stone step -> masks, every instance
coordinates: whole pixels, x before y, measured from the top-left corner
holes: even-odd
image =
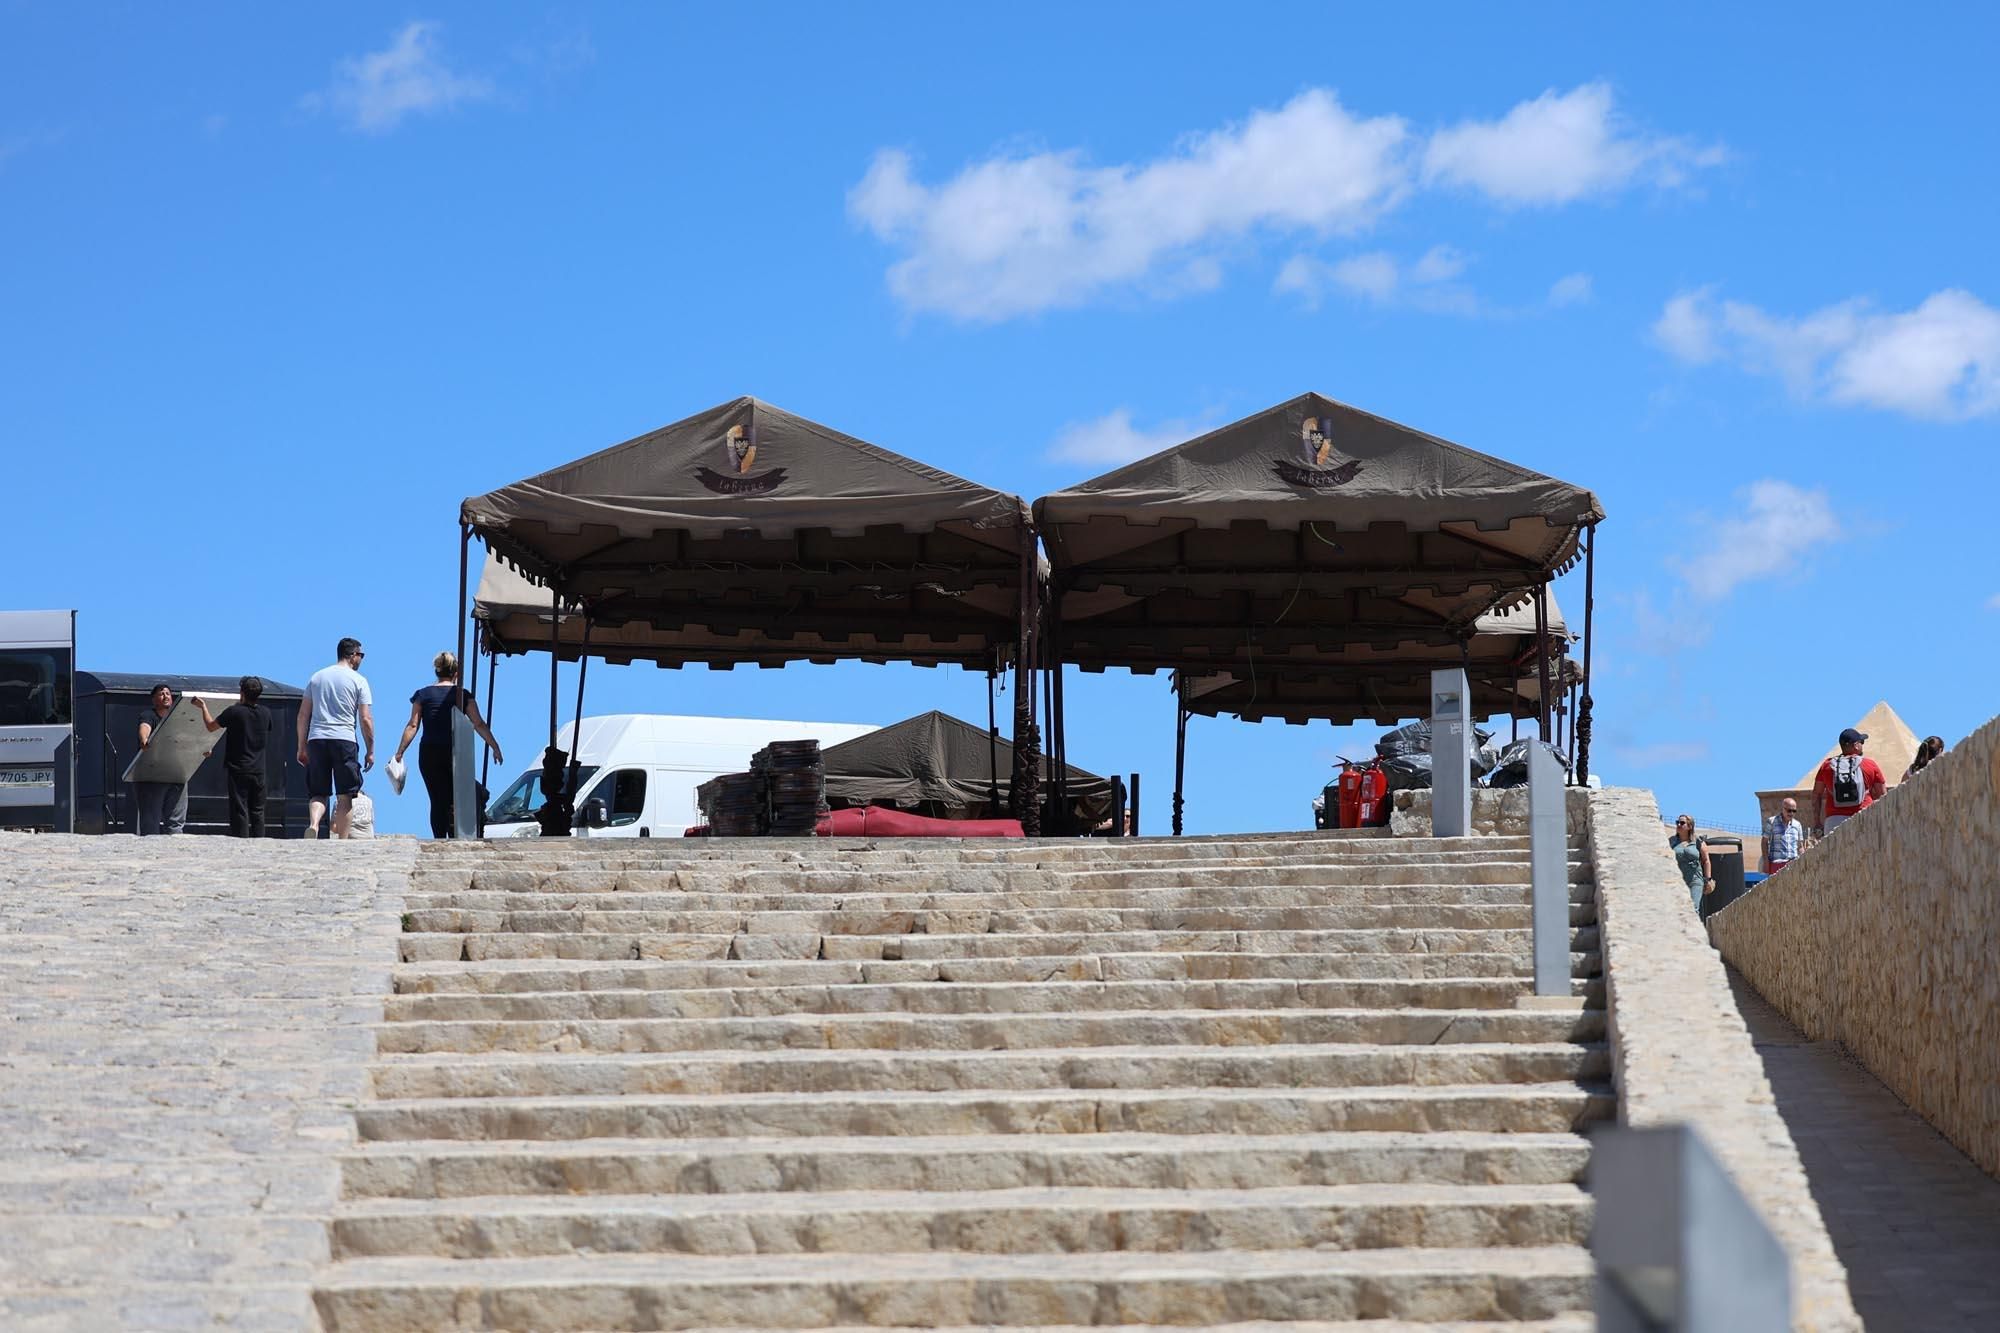
[[[1279,1135],[1094,1133],[780,1139],[584,1140],[572,1143],[427,1141],[364,1143],[342,1160],[342,1188],[348,1198],[460,1198],[505,1195],[701,1195],[781,1191],[862,1190],[977,1191],[1042,1187],[1084,1187],[1164,1190],[1249,1188],[1276,1182],[1303,1185],[1573,1184],[1580,1181],[1589,1153],[1587,1140],[1570,1133],[1496,1133],[1433,1131]]]
[[[393,1022],[755,1017],[785,1014],[899,1013],[913,1014],[1086,1012],[1108,1010],[1169,1010],[1347,1008],[1505,1009],[1531,989],[1525,979],[1508,977],[1416,980],[1293,980],[996,982],[975,986],[941,986],[933,983],[766,986],[486,993],[417,993],[387,997],[384,1017]],[[1602,987],[1578,979],[1571,993],[1589,998]]]
[[[1529,905],[1318,903],[1281,906],[1077,907],[887,911],[848,907],[822,911],[726,911],[652,910],[621,902],[577,909],[548,904],[525,911],[486,911],[457,908],[418,909],[403,913],[403,930],[414,933],[625,933],[823,935],[1126,932],[1175,930],[1478,929],[1527,930],[1533,925]]]
[[[1609,1052],[1599,1044],[1510,1044],[1189,1047],[1102,1046],[1085,1049],[982,1051],[834,1051],[502,1054],[381,1058],[371,1071],[380,1098],[484,1098],[642,1095],[778,1095],[832,1092],[910,1092],[1049,1089],[1318,1088],[1535,1084],[1609,1078]]]
[[[361,1139],[549,1140],[847,1135],[1080,1134],[1123,1132],[1166,1134],[1309,1134],[1371,1130],[1559,1133],[1605,1119],[1616,1107],[1608,1088],[1566,1082],[1464,1087],[1145,1089],[913,1092],[841,1092],[816,1095],[650,1095],[417,1099],[359,1104],[355,1117]]]
[[[1414,1321],[1398,1319],[1248,1321],[1201,1325],[1209,1333],[1593,1333],[1596,1327],[1594,1317],[1583,1312],[1545,1320],[1467,1321]],[[1158,1333],[1171,1329],[1185,1329],[1184,1325],[1142,1324],[1054,1325],[1037,1325],[1041,1333]],[[991,1325],[932,1328],[932,1333],[990,1333]],[[825,1329],[820,1333],[857,1333],[862,1326],[846,1325]],[[695,1330],[695,1333],[722,1333],[721,1329]]]
[[[328,1270],[314,1294],[327,1333],[388,1329],[687,1329],[707,1324],[777,1328],[962,1324],[990,1326],[1119,1323],[1184,1324],[1267,1319],[1548,1319],[1589,1309],[1592,1290],[1590,1256],[1577,1246],[1541,1248],[1323,1251],[1212,1251],[1198,1256],[1107,1253],[1036,1255],[892,1254],[865,1260],[845,1254],[760,1256],[596,1255],[585,1258],[478,1259],[388,1258],[347,1261]]]
[[[420,1020],[385,1023],[377,1028],[378,1049],[383,1055],[449,1052],[758,1052],[782,1050],[969,1051],[1127,1046],[1242,1046],[1353,1043],[1419,1045],[1586,1042],[1603,1039],[1602,1012],[1523,1009],[1315,1009],[1178,1011],[1114,1010],[1077,1013],[981,1014],[794,1014],[731,1018],[517,1019]]]
[[[856,868],[719,866],[711,869],[479,869],[462,885],[425,879],[411,885],[421,891],[460,887],[478,891],[670,891],[796,893],[917,892],[936,893],[1211,887],[1215,888],[1309,886],[1325,889],[1365,885],[1459,883],[1523,884],[1529,880],[1529,861],[1489,859],[1438,862],[1399,858],[1369,864],[1313,863],[1285,860],[1266,865],[1243,865],[1225,861],[1158,867],[1112,866],[1058,870],[1028,866],[951,866]],[[1587,882],[1591,872],[1585,862],[1570,862],[1567,873],[1572,882]]]
[[[1531,975],[1531,956],[1524,950],[1503,952],[1370,954],[1262,954],[1227,951],[1192,953],[1152,952],[966,959],[874,961],[849,959],[745,960],[488,959],[469,963],[451,959],[407,964],[395,970],[396,993],[505,993],[606,989],[934,983],[981,985],[996,982],[1270,979],[1403,980],[1449,978],[1523,978]],[[1571,954],[1572,977],[1591,978],[1600,972],[1600,960],[1594,952]]]
[[[593,1254],[743,1255],[924,1253],[1015,1254],[1309,1249],[1347,1251],[1390,1248],[1457,1249],[1583,1245],[1588,1238],[1590,1198],[1574,1185],[1449,1185],[1399,1184],[1160,1190],[1077,1187],[1006,1189],[980,1193],[865,1191],[684,1196],[598,1195],[583,1199],[511,1196],[452,1200],[371,1200],[341,1205],[331,1224],[334,1258],[404,1255],[466,1259]]]
[[[1180,953],[1198,951],[1286,954],[1530,952],[1531,936],[1523,929],[1350,928],[1317,930],[1188,930],[875,935],[594,932],[408,934],[400,940],[401,961],[555,958],[598,960],[646,959],[720,960],[831,959],[901,961],[1146,952]],[[1594,952],[1599,946],[1596,926],[1571,928],[1571,952]]]
[[[948,840],[871,838],[683,840],[667,839],[524,839],[423,847],[419,869],[520,863],[531,865],[600,863],[733,864],[765,862],[808,866],[849,861],[875,864],[1008,863],[1054,866],[1075,863],[1115,863],[1150,860],[1238,859],[1257,855],[1292,857],[1395,853],[1405,855],[1458,851],[1522,853],[1530,846],[1526,836],[1421,837],[1385,838],[1377,831],[1320,831],[1251,835],[1237,834],[1120,840]],[[1580,838],[1570,839],[1572,851],[1582,846]]]
[[[1525,878],[1518,884],[1463,885],[1447,882],[1422,884],[1346,885],[1330,891],[1298,886],[1238,887],[1223,896],[1208,888],[1136,889],[1007,890],[986,893],[868,892],[832,895],[806,892],[747,893],[621,889],[614,886],[572,886],[524,891],[460,890],[413,893],[406,898],[410,910],[453,908],[484,911],[528,911],[558,909],[762,912],[847,910],[902,911],[1023,910],[1041,908],[1212,908],[1220,902],[1243,907],[1285,907],[1360,904],[1527,905],[1532,892]],[[1568,898],[1573,905],[1595,902],[1595,886],[1584,882],[1570,884]]]

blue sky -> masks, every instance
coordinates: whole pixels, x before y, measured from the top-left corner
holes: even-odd
[[[2000,110],[1986,64],[2000,19],[1986,9],[1676,7],[1635,20],[1595,5],[1397,15],[1323,6],[701,7],[96,7],[0,4],[0,426],[10,607],[77,606],[87,669],[307,676],[346,632],[365,639],[387,735],[452,629],[457,501],[746,392],[1027,499],[1310,388],[1596,490],[1602,501],[1597,771],[1713,820],[1749,821],[1751,789],[1788,781],[1879,698],[1954,742],[1993,713],[2000,588],[1990,517],[2000,390],[2000,264],[1989,130]],[[984,681],[961,672],[858,666],[727,673],[595,670],[590,707],[889,722],[931,705],[979,718]],[[1296,827],[1336,753],[1360,753],[1374,733],[1196,719],[1190,731],[1190,830]],[[1164,679],[1110,674],[1070,685],[1073,761],[1146,776],[1147,832],[1165,831],[1174,715]],[[514,768],[534,756],[546,663],[507,659],[496,721]],[[382,801],[383,828],[418,829],[419,800]]]

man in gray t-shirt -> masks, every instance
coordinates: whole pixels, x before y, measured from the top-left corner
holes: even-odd
[[[366,654],[358,640],[346,636],[337,643],[337,662],[311,675],[298,716],[298,761],[306,767],[310,811],[306,838],[317,838],[320,820],[331,798],[338,796],[331,829],[335,838],[348,838],[353,798],[361,789],[363,772],[373,768],[374,756],[374,731],[371,688],[358,669]],[[357,727],[367,747],[363,757],[354,739]]]

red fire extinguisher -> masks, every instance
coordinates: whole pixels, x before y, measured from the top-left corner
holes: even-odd
[[[1386,774],[1378,764],[1370,763],[1361,768],[1356,812],[1357,820],[1355,827],[1374,827],[1386,824],[1389,807]]]

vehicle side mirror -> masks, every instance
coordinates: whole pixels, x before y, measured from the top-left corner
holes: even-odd
[[[588,828],[603,828],[609,826],[609,815],[607,806],[603,800],[594,798],[585,802],[582,811],[582,823]]]

